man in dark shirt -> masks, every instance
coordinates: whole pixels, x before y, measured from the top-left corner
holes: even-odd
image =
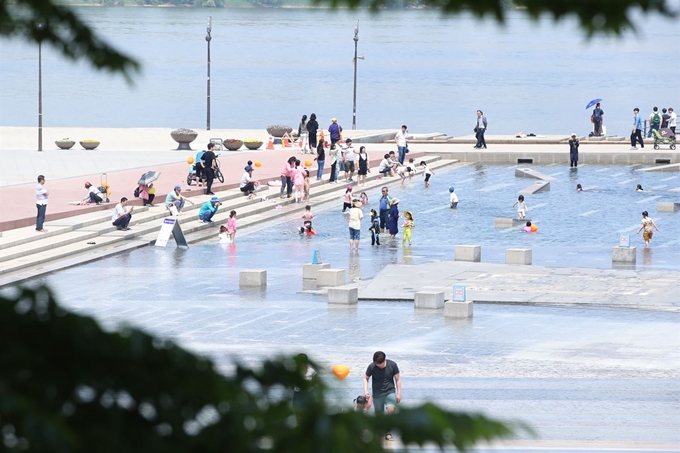
[[[210,142],[207,146],[208,150],[201,156],[202,171],[203,175],[206,180],[206,190],[205,194],[210,195],[215,195],[212,191],[212,185],[214,177],[214,162],[216,157],[213,151],[215,144]]]
[[[374,352],[373,361],[367,368],[364,378],[364,394],[369,399],[371,395],[368,390],[368,382],[372,377],[372,384],[373,404],[376,415],[383,414],[386,406],[388,414],[393,414],[396,409],[396,404],[400,403],[401,399],[401,383],[398,365],[393,361],[386,359],[385,353],[381,351]],[[385,437],[386,440],[393,440],[391,433],[388,432]]]

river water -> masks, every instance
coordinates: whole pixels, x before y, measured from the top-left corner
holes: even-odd
[[[445,17],[433,10],[385,11],[379,13],[298,9],[227,9],[76,7],[78,14],[118,48],[130,53],[143,64],[143,72],[130,87],[121,77],[93,71],[84,63],[67,62],[50,49],[43,49],[43,82],[44,126],[125,127],[206,127],[206,52],[205,31],[208,15],[213,17],[212,64],[212,128],[260,128],[277,122],[297,126],[301,114],[316,112],[324,128],[334,116],[346,130],[352,127],[354,22],[360,19],[359,56],[357,106],[358,129],[396,128],[406,123],[412,133],[437,131],[459,136],[472,133],[476,109],[483,109],[489,121],[489,134],[524,132],[540,134],[588,133],[591,126],[585,106],[591,98],[602,97],[608,134],[628,135],[632,107],[640,107],[645,117],[654,105],[679,107],[677,48],[680,35],[679,23],[654,16],[638,16],[638,34],[625,31],[622,38],[585,38],[574,22],[532,21],[514,11],[505,27],[464,15]],[[38,47],[15,40],[1,40],[0,45],[0,126],[32,126],[37,124]]]

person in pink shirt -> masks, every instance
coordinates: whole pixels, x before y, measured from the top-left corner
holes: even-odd
[[[232,210],[228,219],[227,224],[227,234],[229,235],[230,243],[234,243],[235,239],[236,227],[236,211]]]
[[[281,171],[281,181],[280,198],[286,198],[286,195],[289,199],[291,197],[293,185],[291,171],[295,165],[296,158],[294,156],[289,158],[287,162],[284,165]],[[285,196],[283,191],[287,191]]]

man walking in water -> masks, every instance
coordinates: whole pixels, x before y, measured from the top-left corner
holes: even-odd
[[[401,399],[401,383],[398,365],[393,361],[386,359],[386,354],[381,351],[376,351],[373,356],[373,361],[368,367],[365,374],[363,383],[365,396],[369,399],[371,395],[368,389],[368,382],[372,377],[372,384],[373,404],[376,415],[383,415],[386,407],[388,414],[393,414],[396,410],[396,404],[400,403]],[[388,432],[384,438],[389,441],[393,440],[392,434]]]

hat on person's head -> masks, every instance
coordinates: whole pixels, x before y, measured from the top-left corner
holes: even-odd
[[[254,169],[252,166],[248,165],[245,167],[245,171],[247,172],[251,172],[255,170]]]
[[[359,207],[363,206],[363,205],[362,201],[358,199],[354,199],[353,202],[354,207],[360,208]]]
[[[85,184],[85,188],[89,188],[92,184],[90,182],[86,182]]]
[[[574,133],[571,134],[572,137],[576,137],[576,134]]]
[[[352,139],[350,138],[348,138],[344,141],[347,143],[351,143],[352,141]]]
[[[391,205],[395,205],[399,203],[399,199],[397,198],[393,198],[391,201]]]
[[[347,186],[347,190],[351,191],[353,187],[350,185],[351,186]]]
[[[332,122],[334,123],[338,121],[337,120],[336,118],[332,118],[331,121]]]
[[[210,201],[210,202],[214,203],[215,202],[219,202],[219,198],[215,196],[216,197],[212,197]]]
[[[174,188],[176,190],[181,190],[181,185],[177,184],[179,185],[175,185]]]

